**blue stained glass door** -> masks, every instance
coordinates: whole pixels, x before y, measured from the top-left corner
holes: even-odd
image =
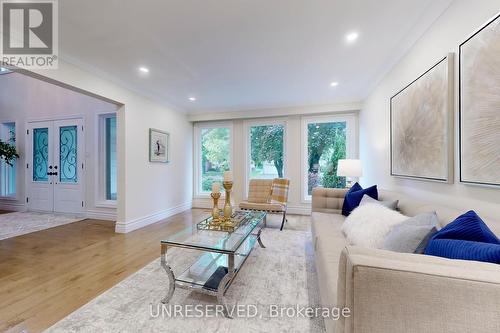
[[[49,128],[35,128],[33,131],[33,181],[40,182],[48,182],[49,152]]]
[[[85,179],[84,172],[85,151],[83,146],[85,141],[83,131],[83,119],[68,119],[55,121],[53,125],[54,145],[54,180],[54,211],[64,213],[73,213],[81,211],[85,209],[83,181]]]
[[[29,179],[27,191],[26,200],[28,206],[28,210],[45,211],[53,211],[53,201],[54,203],[53,193],[54,181],[53,174],[55,170],[53,162],[53,147],[55,143],[53,133],[53,121],[46,121],[44,122],[38,122],[30,123],[27,128],[28,140],[31,146],[28,153],[29,159],[27,162]]]
[[[61,183],[76,183],[78,180],[78,168],[77,164],[78,158],[78,143],[77,126],[64,126],[59,128],[59,165],[60,169],[59,174],[59,179]]]
[[[50,121],[29,123],[28,129],[29,141],[32,145],[30,155],[32,159],[28,166],[28,172],[32,178],[27,191],[27,201],[29,210],[79,214],[85,209],[83,179],[85,178],[84,171],[84,148],[83,119],[67,119]]]

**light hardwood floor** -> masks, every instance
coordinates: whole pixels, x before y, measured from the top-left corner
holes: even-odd
[[[0,332],[39,332],[49,327],[86,303],[140,269],[160,256],[160,240],[173,233],[177,232],[208,215],[208,210],[194,209],[174,216],[166,220],[127,234],[114,234],[114,222],[91,220],[86,220],[0,241]],[[289,228],[293,228],[295,224],[301,224],[310,217],[289,216]],[[270,227],[279,228],[280,219],[278,215],[276,223]]]
[[[194,209],[174,216],[164,221],[127,234],[115,234],[114,229],[114,222],[91,220],[86,220],[0,241],[0,332],[39,332],[47,328],[160,256],[160,240],[169,234],[177,232],[208,214],[205,210]]]

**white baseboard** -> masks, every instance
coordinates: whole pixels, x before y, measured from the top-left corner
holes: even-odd
[[[81,214],[82,218],[87,218],[103,220],[116,221],[117,217],[116,212],[110,211],[109,212],[96,210],[87,210]],[[0,210],[10,211],[17,212],[23,212],[27,211],[26,205],[18,202],[12,201],[13,202],[5,201],[0,201]],[[38,212],[44,212],[43,210]]]
[[[120,221],[116,223],[115,230],[116,233],[127,233],[155,223],[174,215],[190,209],[192,208],[192,202],[190,201],[170,208],[153,214],[126,222],[122,222]]]
[[[10,211],[15,212],[25,212],[27,209],[25,204],[19,203],[14,201],[12,202],[7,201],[4,201],[0,202],[0,210]]]
[[[304,215],[308,216],[311,215],[311,209],[310,205],[308,206],[293,206],[289,205],[287,209],[287,213],[297,215]]]
[[[288,205],[287,212],[288,214],[301,215],[310,215],[311,213],[311,206],[310,204],[308,205]],[[193,208],[210,209],[212,208],[212,199],[208,199],[198,198],[193,200]]]
[[[213,205],[213,200],[208,198],[197,198],[193,199],[193,205],[192,203],[193,208],[210,209],[212,209]],[[220,206],[220,201],[219,204]]]
[[[95,210],[87,210],[86,213],[86,218],[90,219],[103,220],[111,221],[115,221],[117,220],[117,216],[116,211],[110,211],[110,212]]]

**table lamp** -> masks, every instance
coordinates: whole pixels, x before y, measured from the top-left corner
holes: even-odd
[[[340,159],[338,161],[337,176],[342,177],[346,177],[346,184],[347,188],[352,187],[353,182],[353,178],[362,177],[362,165],[360,159]]]

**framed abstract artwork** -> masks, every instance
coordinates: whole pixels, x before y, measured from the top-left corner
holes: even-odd
[[[149,162],[157,162],[166,163],[170,162],[169,156],[170,150],[170,137],[169,133],[162,131],[154,129],[150,129],[149,134]]]
[[[463,183],[500,186],[500,14],[486,24],[460,45],[459,50],[459,119],[460,128],[459,132],[460,154],[460,181]]]
[[[453,54],[449,54],[392,97],[390,101],[391,161],[391,176],[443,182],[453,182],[453,176],[453,63]]]

